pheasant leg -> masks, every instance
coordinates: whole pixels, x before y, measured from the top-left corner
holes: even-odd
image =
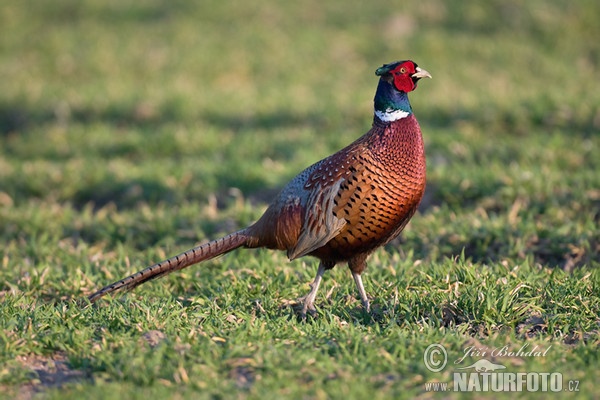
[[[314,303],[323,275],[326,270],[326,265],[322,262],[320,262],[315,278],[310,285],[311,289],[309,293],[305,296],[299,299],[302,304],[300,315],[302,319],[305,319],[307,311],[312,315],[316,315],[316,309]]]
[[[354,280],[357,288],[363,305],[367,313],[370,313],[370,303],[369,301],[362,281],[361,274],[353,272],[352,273]]]

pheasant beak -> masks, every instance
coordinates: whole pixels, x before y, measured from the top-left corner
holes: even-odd
[[[417,80],[421,78],[432,78],[431,74],[425,70],[422,69],[418,67],[415,68],[416,72],[413,74],[411,76],[412,79]]]

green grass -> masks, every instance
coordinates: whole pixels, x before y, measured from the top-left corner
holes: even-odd
[[[467,349],[548,349],[545,357],[499,356],[486,358],[512,372],[560,372],[566,380],[579,380],[579,396],[597,397],[600,335],[600,92],[596,88],[600,66],[600,7],[598,1],[503,1],[473,2],[425,0],[416,5],[385,1],[309,2],[141,2],[60,0],[52,2],[8,1],[0,9],[0,397],[89,398],[389,398],[435,397],[424,388],[427,382],[452,382],[454,371],[483,357],[474,355],[455,365]],[[289,302],[305,294],[317,268],[313,259],[288,262],[284,254],[261,250],[242,250],[144,285],[131,293],[82,310],[76,302],[103,285],[206,240],[245,226],[258,218],[276,191],[300,170],[349,143],[369,128],[376,80],[373,71],[384,62],[411,57],[434,76],[410,95],[424,134],[428,159],[428,188],[422,208],[399,239],[372,255],[364,280],[375,310],[372,317],[363,314],[349,273],[343,265],[327,273],[317,301],[318,317],[303,324],[297,320]],[[426,347],[439,342],[446,347],[449,364],[442,372],[430,372],[422,361]]]

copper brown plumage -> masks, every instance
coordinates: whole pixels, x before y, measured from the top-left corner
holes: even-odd
[[[345,148],[307,168],[286,185],[257,222],[246,228],[177,255],[103,288],[87,298],[92,302],[107,294],[121,290],[129,290],[147,281],[228,252],[240,247],[253,248],[263,247],[286,251],[290,260],[310,254],[321,261],[310,291],[302,300],[302,315],[314,311],[314,301],[324,272],[341,262],[347,262],[366,310],[371,308],[360,276],[365,269],[367,257],[377,248],[387,243],[400,233],[417,210],[425,188],[425,155],[421,131],[408,100],[407,93],[415,89],[418,79],[431,76],[411,61],[401,61],[384,65],[375,72],[380,78],[374,101],[375,113],[372,127],[367,133]]]

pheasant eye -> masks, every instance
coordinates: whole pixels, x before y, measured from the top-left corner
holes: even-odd
[[[400,70],[401,75],[402,74],[405,74],[406,72],[406,68],[404,67],[403,66]]]

